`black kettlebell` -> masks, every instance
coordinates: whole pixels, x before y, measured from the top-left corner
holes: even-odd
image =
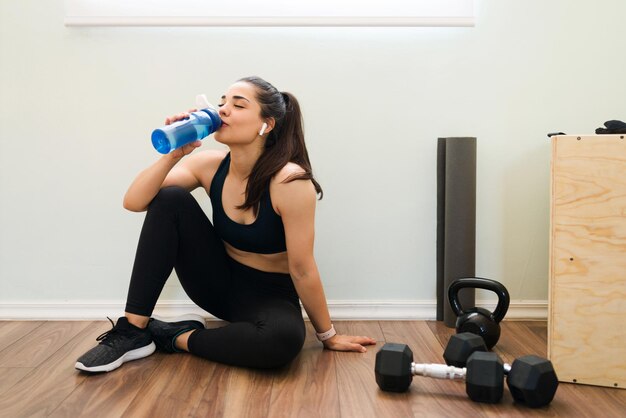
[[[496,281],[488,279],[474,277],[476,278],[461,278],[454,281],[448,288],[448,296],[452,310],[457,315],[456,328],[456,333],[468,332],[479,335],[483,338],[486,346],[490,349],[495,346],[500,336],[500,328],[499,323],[504,317],[509,307],[510,299],[507,289],[500,283]],[[464,288],[479,288],[489,290],[495,292],[498,297],[498,303],[493,313],[486,309],[478,307],[474,307],[463,310],[460,304],[458,295],[460,290]]]

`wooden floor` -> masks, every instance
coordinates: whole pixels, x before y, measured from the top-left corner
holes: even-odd
[[[375,354],[384,342],[404,342],[411,346],[416,362],[441,362],[443,349],[453,331],[436,322],[417,321],[403,322],[362,321],[335,323],[337,332],[375,337],[380,343],[364,354],[325,351],[315,339],[311,326],[307,322],[307,340],[300,355],[289,367],[274,371],[260,371],[223,366],[186,354],[155,354],[147,358],[128,363],[114,372],[91,375],[73,369],[76,358],[94,345],[96,336],[110,328],[109,322],[0,322],[0,416],[13,418],[46,416],[59,417],[315,417],[459,417],[505,416],[626,417],[626,390],[561,383],[554,400],[548,407],[533,410],[515,403],[507,389],[500,405],[474,404],[464,394],[464,383],[415,377],[409,392],[399,395],[379,391],[374,378]],[[524,354],[546,355],[546,322],[504,322],[501,340],[495,349],[507,363]]]

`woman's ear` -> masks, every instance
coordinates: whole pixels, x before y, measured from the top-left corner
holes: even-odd
[[[262,136],[265,134],[269,133],[273,129],[275,125],[275,121],[273,118],[269,118],[264,122],[259,131],[259,135]]]

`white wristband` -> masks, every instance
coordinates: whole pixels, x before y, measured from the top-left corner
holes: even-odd
[[[316,333],[317,339],[322,342],[327,340],[331,338],[336,335],[336,332],[332,323],[331,325],[331,329],[327,331],[322,333]]]

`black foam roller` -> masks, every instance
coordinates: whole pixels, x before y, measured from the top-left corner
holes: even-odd
[[[439,138],[437,150],[437,246],[436,257],[437,267],[436,271],[437,277],[436,287],[437,303],[436,319],[443,322],[444,316],[444,307],[446,290],[444,287],[444,239],[445,225],[444,221],[445,217],[445,154],[446,138]]]
[[[456,278],[475,277],[475,234],[476,212],[476,138],[470,137],[438,138],[437,190],[437,320],[443,320],[446,326],[454,327],[456,318],[447,298],[447,289]],[[459,300],[463,308],[475,307],[475,291],[471,289],[462,289],[459,293]]]

